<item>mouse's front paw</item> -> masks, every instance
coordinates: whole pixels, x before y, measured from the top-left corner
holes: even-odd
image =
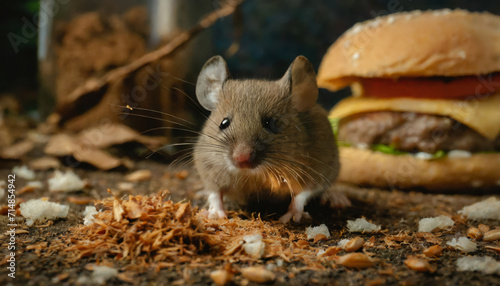
[[[293,217],[293,221],[296,222],[300,222],[302,218],[309,219],[311,219],[311,217],[308,212],[305,212],[297,210],[293,209],[295,210],[289,210],[287,213],[280,217],[280,219],[279,219],[281,223],[288,223]]]
[[[209,209],[202,214],[209,219],[222,219],[227,217],[223,207],[222,196],[220,193],[213,193],[208,196]]]
[[[208,211],[207,218],[210,219],[222,219],[227,217],[225,211],[223,210],[218,210],[212,209]]]
[[[201,210],[200,213],[201,216],[206,218],[209,219],[215,220],[216,219],[222,219],[227,217],[227,216],[224,210],[215,210],[211,209],[213,210]]]
[[[284,223],[288,223],[292,217],[295,222],[300,222],[300,221],[304,215],[304,217],[306,216],[310,218],[309,214],[306,212],[304,212],[304,207],[307,201],[311,196],[313,192],[309,191],[303,191],[292,199],[292,201],[289,206],[288,211],[287,213],[280,218],[280,222]]]

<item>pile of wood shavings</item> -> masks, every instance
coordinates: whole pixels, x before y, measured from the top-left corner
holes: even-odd
[[[80,226],[72,229],[67,238],[72,242],[64,251],[74,254],[73,259],[77,260],[83,257],[90,256],[97,258],[113,258],[117,260],[124,260],[148,263],[162,261],[182,262],[201,251],[209,250],[216,245],[217,241],[215,237],[205,232],[202,225],[195,218],[197,211],[191,207],[190,203],[184,202],[175,203],[169,200],[165,201],[164,197],[168,192],[164,192],[159,195],[151,196],[133,196],[129,195],[127,199],[120,199],[116,197],[99,201],[95,204],[101,209],[94,217],[94,223],[87,226]]]
[[[323,268],[319,262],[317,255],[319,248],[314,246],[312,242],[307,241],[305,234],[292,231],[276,221],[263,221],[259,218],[242,219],[234,213],[230,214],[231,219],[207,220],[197,208],[192,208],[189,202],[181,202],[175,203],[170,200],[164,200],[166,192],[153,196],[129,196],[125,200],[115,197],[96,202],[100,211],[95,216],[94,223],[87,226],[79,226],[71,230],[61,241],[65,246],[54,244],[53,247],[57,247],[67,254],[70,261],[76,261],[84,257],[102,260],[112,259],[131,262],[145,266],[168,267],[176,263],[190,262],[191,265],[210,266],[214,259],[221,261],[254,261],[260,259],[244,252],[244,237],[248,235],[262,234],[265,250],[262,259],[278,257],[287,262],[299,261],[312,268]]]

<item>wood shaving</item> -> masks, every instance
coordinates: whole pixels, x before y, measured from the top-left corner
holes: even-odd
[[[431,273],[435,272],[435,268],[432,267],[429,263],[429,262],[424,259],[412,256],[409,256],[404,262],[406,266],[415,271],[420,272],[431,272]]]
[[[151,179],[152,175],[151,171],[149,170],[137,170],[125,176],[125,180],[130,181],[128,182],[133,182],[146,181]]]

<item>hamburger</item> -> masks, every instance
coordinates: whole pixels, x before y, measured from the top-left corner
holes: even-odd
[[[474,13],[462,10],[416,11],[393,14],[356,24],[342,35],[328,50],[320,65],[317,78],[319,86],[334,91],[350,86],[353,95],[340,101],[331,111],[329,115],[339,142],[341,167],[339,181],[380,187],[413,188],[420,187],[432,190],[449,190],[487,188],[500,188],[500,17],[489,13]]]

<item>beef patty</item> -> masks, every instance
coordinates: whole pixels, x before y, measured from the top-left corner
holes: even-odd
[[[474,130],[449,117],[409,112],[401,112],[381,111],[360,114],[351,116],[341,120],[339,125],[338,140],[353,144],[365,144],[369,145],[376,144],[383,144],[392,146],[398,150],[412,152],[420,151],[429,153],[433,153],[439,150],[449,151],[452,150],[463,150],[472,152],[485,151],[500,151],[500,136],[492,140],[486,138],[478,133]]]

